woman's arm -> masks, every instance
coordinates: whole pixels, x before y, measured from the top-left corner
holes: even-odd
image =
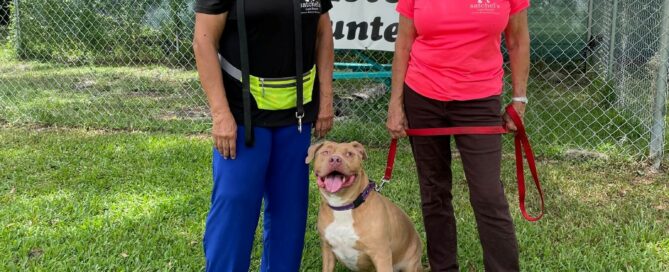
[[[391,96],[389,104],[387,121],[386,126],[393,139],[400,138],[406,136],[407,123],[403,105],[403,88],[412,46],[416,36],[416,32],[413,20],[400,14],[398,36],[395,45],[395,50],[393,59],[392,70]]]
[[[236,159],[236,146],[237,126],[228,104],[223,83],[222,73],[218,57],[218,51],[219,41],[224,29],[228,12],[216,15],[200,13],[196,13],[193,42],[196,64],[202,86],[207,96],[212,118],[212,137],[216,148],[224,158]]]
[[[511,70],[513,97],[526,97],[527,85],[529,75],[530,59],[530,41],[526,9],[511,16],[505,32],[506,45],[508,50],[510,60]],[[524,114],[526,105],[521,102],[511,102],[522,119]],[[510,130],[515,131],[516,127],[510,119],[505,116],[507,126]]]
[[[320,87],[320,100],[318,120],[316,121],[315,132],[317,137],[324,137],[332,127],[334,115],[333,110],[333,88],[332,84],[334,65],[334,47],[333,34],[329,13],[325,13],[320,16],[317,35],[316,46],[316,63],[318,71]]]

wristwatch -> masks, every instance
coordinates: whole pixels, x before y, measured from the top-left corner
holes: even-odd
[[[515,102],[520,102],[527,105],[528,101],[527,97],[523,96],[524,97],[512,97],[512,101]]]

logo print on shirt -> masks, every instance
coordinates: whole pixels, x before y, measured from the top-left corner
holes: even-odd
[[[321,12],[321,5],[320,0],[302,0],[300,3],[302,14],[320,14]]]
[[[476,4],[470,4],[470,9],[472,9],[472,13],[477,14],[498,14],[501,8],[502,7],[498,4],[493,2],[496,2],[496,0],[476,0]]]

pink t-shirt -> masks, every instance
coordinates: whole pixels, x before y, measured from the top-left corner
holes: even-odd
[[[529,0],[399,0],[396,10],[402,15],[413,20],[417,32],[417,36],[412,47],[405,83],[418,93],[426,97],[442,101],[477,99],[501,94],[503,85],[503,57],[501,51],[501,35],[507,25],[510,16],[529,7]]]

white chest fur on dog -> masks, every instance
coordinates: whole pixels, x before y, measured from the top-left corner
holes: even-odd
[[[324,235],[326,240],[331,247],[338,260],[348,268],[354,271],[358,270],[357,264],[360,253],[355,247],[359,237],[353,226],[354,219],[353,221],[352,211],[333,211],[333,222],[325,228]],[[331,203],[339,201],[333,200],[327,201],[334,205],[341,205],[341,203]]]
[[[331,247],[338,260],[348,268],[357,272],[357,263],[360,252],[354,248],[359,238],[353,227],[353,222],[352,211],[348,211],[333,211],[334,215],[334,221],[326,227],[324,236]]]

